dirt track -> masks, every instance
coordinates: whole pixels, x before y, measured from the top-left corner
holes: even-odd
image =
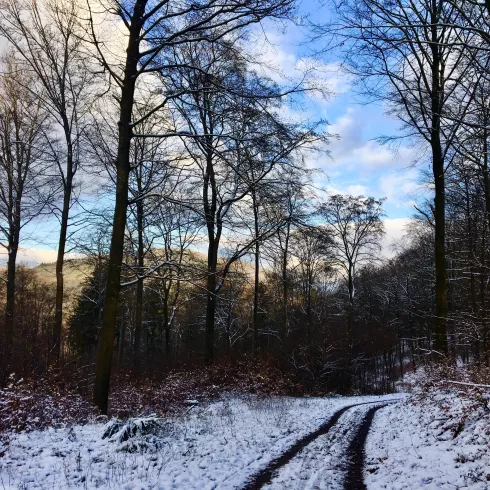
[[[264,488],[283,488],[294,489],[319,488],[337,488],[347,490],[362,490],[367,488],[363,482],[364,452],[364,446],[375,412],[386,405],[386,402],[368,402],[348,406],[338,410],[318,429],[299,440],[280,456],[274,460],[266,467],[254,475],[242,489],[247,490],[258,490]],[[317,455],[315,445],[321,444],[322,452],[329,451],[329,443],[336,444],[336,453],[332,461],[324,462],[323,454]],[[322,464],[327,467],[327,471],[323,471]],[[367,411],[365,406],[372,406]]]

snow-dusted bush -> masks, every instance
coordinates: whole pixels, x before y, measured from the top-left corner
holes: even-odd
[[[115,443],[118,451],[131,452],[139,451],[142,452],[154,452],[160,449],[164,443],[162,437],[169,434],[170,431],[169,424],[154,415],[145,417],[131,418],[125,421],[117,419],[112,419],[105,425],[102,439],[109,439],[109,441]]]

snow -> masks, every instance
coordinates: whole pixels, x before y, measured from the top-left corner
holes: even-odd
[[[450,382],[418,379],[411,395],[388,395],[380,397],[344,397],[310,398],[240,396],[224,396],[216,402],[208,403],[189,398],[186,407],[177,415],[162,419],[153,415],[125,420],[94,420],[87,424],[9,434],[0,444],[0,489],[84,489],[107,488],[129,490],[144,489],[221,490],[241,488],[254,475],[286,451],[296,442],[317,429],[341,408],[358,403],[382,403],[395,399],[399,401],[376,412],[366,444],[365,482],[369,490],[453,489],[490,490],[490,404],[488,387],[465,381]],[[365,415],[373,404],[352,407],[342,414],[330,431],[314,440],[277,471],[271,482],[263,487],[272,490],[341,490],[348,466],[348,447]],[[409,378],[401,386],[413,386]]]
[[[433,383],[421,388],[416,388],[412,395],[403,402],[381,409],[376,414],[366,444],[366,465],[364,476],[368,489],[378,490],[385,489],[395,490],[410,489],[461,489],[484,490],[490,489],[490,412],[485,396],[475,391],[461,391],[456,387]],[[465,384],[474,387],[478,385],[467,383]]]
[[[282,490],[286,488],[290,490],[343,490],[347,467],[347,452],[349,444],[354,437],[357,429],[365,414],[373,405],[365,405],[348,410],[328,433],[319,437],[306,447],[288,464],[279,470],[278,474],[270,484],[265,486],[264,489],[277,490]]]
[[[478,384],[474,383],[462,382],[450,380],[446,380],[445,383],[454,384],[462,386],[475,387],[490,388],[490,385],[484,384]]]
[[[186,410],[179,416],[163,419],[151,417],[130,420],[123,424],[111,421],[105,424],[95,422],[84,425],[12,434],[4,456],[0,458],[0,488],[11,489],[26,488],[30,489],[53,488],[59,490],[71,488],[162,489],[225,489],[240,488],[248,478],[281,454],[296,441],[319,427],[338,409],[351,404],[393,399],[393,394],[381,397],[352,397],[306,398],[273,397],[261,398],[253,396],[229,397],[205,406],[192,406],[192,411]],[[331,482],[339,482],[330,465],[321,463],[332,460],[342,451],[342,440],[336,441],[325,435],[310,446],[279,475],[279,481],[295,480],[301,488],[305,465],[315,469],[312,483],[330,472]],[[339,421],[348,425],[349,411]],[[332,453],[328,455],[324,445],[330,445]],[[277,481],[274,488],[284,488]]]

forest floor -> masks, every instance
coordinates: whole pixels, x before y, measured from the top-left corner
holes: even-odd
[[[398,388],[411,393],[365,397],[293,397],[270,395],[223,393],[213,400],[187,399],[180,404],[180,408],[162,415],[104,419],[88,412],[86,419],[43,426],[15,427],[0,434],[0,489],[61,489],[82,488],[211,490],[216,489],[309,489],[313,490],[402,489],[490,489],[490,425],[489,388],[474,385],[475,378],[462,371],[426,373],[421,371],[405,378]]]
[[[170,416],[163,419],[151,416],[123,421],[95,422],[67,427],[22,432],[11,437],[0,461],[0,488],[20,489],[114,488],[119,489],[232,489],[246,487],[249,481],[289,449],[299,440],[318,429],[338,410],[357,403],[376,402],[393,399],[393,394],[377,397],[337,397],[323,398],[261,397],[250,395],[241,397],[233,396],[201,406],[189,399],[189,407],[179,415]],[[275,475],[269,488],[341,488],[346,469],[342,463],[355,420],[361,420],[363,411],[357,407],[345,412],[339,420],[336,431],[317,438]]]
[[[162,375],[135,377],[130,373],[118,373],[112,377],[109,403],[110,417],[126,418],[152,414],[163,417],[181,412],[187,405],[187,399],[197,400],[201,405],[217,400],[225,393],[229,395],[246,393],[264,396],[284,395],[291,396],[302,396],[306,390],[303,386],[268,361],[256,363],[217,364],[213,366],[172,370]],[[70,371],[64,369],[48,371],[41,376],[24,379],[12,378],[6,387],[0,389],[0,433],[28,431],[77,424],[84,424],[96,417],[98,412],[91,403],[92,387],[90,381],[93,375],[82,370]],[[320,387],[308,387],[308,394],[316,396],[327,396],[327,392]]]
[[[409,375],[401,385],[412,394],[398,404],[380,409],[374,416],[365,447],[366,458],[364,472],[364,480],[367,488],[396,490],[409,489],[453,489],[490,490],[490,386],[474,383],[475,375],[462,369],[448,369],[427,373],[423,371]]]

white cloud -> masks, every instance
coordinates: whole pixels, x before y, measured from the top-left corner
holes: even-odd
[[[329,196],[336,195],[340,195],[363,196],[374,196],[373,190],[367,185],[357,184],[349,184],[341,185],[329,183],[322,187]]]
[[[27,265],[31,267],[36,266],[42,263],[52,263],[56,261],[57,255],[57,250],[42,249],[25,247],[20,247],[17,256],[17,264],[22,265]],[[6,266],[8,258],[4,248],[0,253],[0,266]],[[69,253],[64,256],[68,259],[80,257],[79,254]]]
[[[331,165],[335,167],[348,165],[354,166],[359,170],[364,170],[381,169],[389,167],[395,167],[399,168],[408,167],[415,159],[415,151],[410,148],[404,147],[400,147],[396,152],[387,147],[373,140],[366,139],[365,133],[365,129],[368,123],[367,118],[358,110],[352,108],[348,108],[345,114],[339,117],[329,128],[330,133],[338,135],[338,139],[332,140],[329,148],[331,153],[332,158]],[[327,168],[330,162],[326,162]]]
[[[363,185],[357,184],[353,185],[351,185],[347,186],[346,190],[347,194],[355,196],[359,196],[361,195],[366,196],[369,192],[368,187]]]
[[[333,95],[338,95],[349,90],[353,78],[344,71],[339,62],[326,63],[311,57],[302,57],[295,53],[296,46],[290,45],[287,34],[268,31],[262,41],[257,43],[256,48],[259,62],[255,66],[258,72],[269,77],[274,81],[281,84],[295,84],[302,82],[304,86],[311,90],[308,95],[317,105],[328,103]],[[324,97],[327,93],[330,97]]]
[[[383,239],[381,244],[382,248],[382,253],[383,257],[388,258],[393,257],[395,253],[393,245],[400,241],[406,233],[406,229],[407,225],[411,222],[411,218],[398,218],[394,219],[384,219],[383,221],[385,228],[386,233]]]
[[[379,188],[382,195],[387,198],[387,201],[398,207],[412,207],[415,200],[416,196],[425,191],[425,187],[418,182],[419,175],[416,169],[411,169],[400,172],[381,176],[379,180]]]

